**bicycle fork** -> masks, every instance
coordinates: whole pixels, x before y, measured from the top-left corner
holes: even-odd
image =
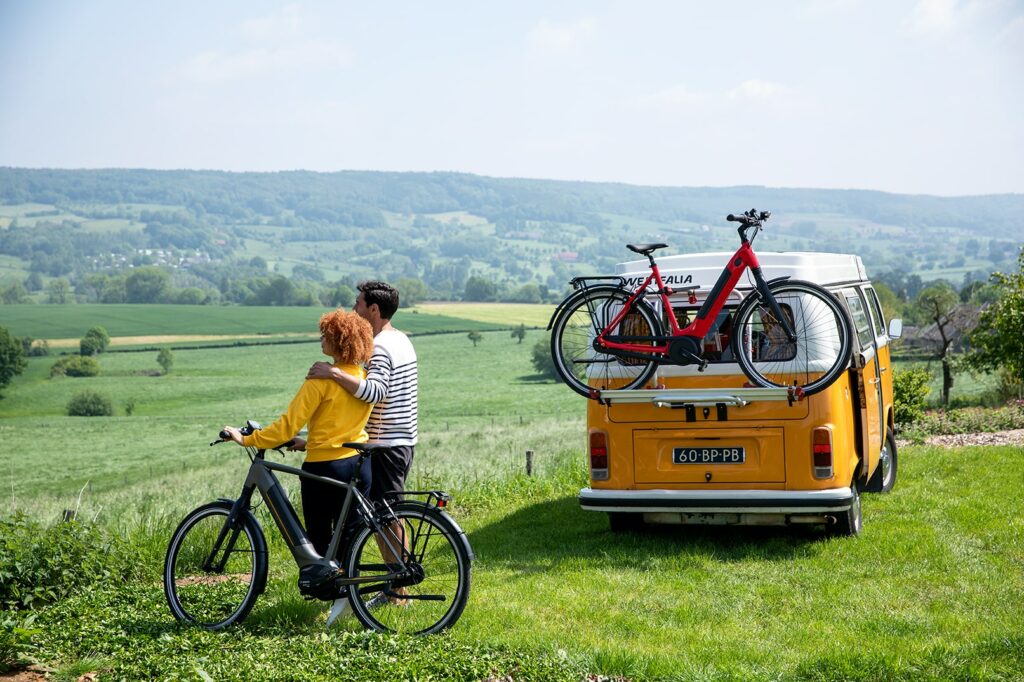
[[[756,284],[758,293],[761,298],[768,306],[777,323],[781,325],[789,343],[796,343],[797,339],[795,331],[790,323],[789,318],[784,314],[780,305],[771,292],[769,287],[762,274],[760,266],[758,266],[751,268]]]

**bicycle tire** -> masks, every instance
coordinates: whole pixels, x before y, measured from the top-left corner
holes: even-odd
[[[349,597],[355,616],[364,627],[385,633],[410,634],[433,634],[452,626],[462,614],[467,602],[470,589],[472,553],[464,534],[455,522],[442,511],[420,504],[403,503],[393,507],[394,516],[409,538],[410,562],[422,570],[422,580],[403,587],[411,597],[403,601],[390,599],[384,594],[383,589],[396,590],[400,587],[384,582],[348,586]],[[350,547],[346,563],[347,575],[351,577],[366,577],[375,573],[386,574],[390,571],[372,528],[364,526],[358,533]],[[397,540],[392,532],[390,538],[397,549]],[[444,599],[429,599],[423,597],[440,597]]]
[[[742,302],[735,313],[732,340],[733,353],[742,370],[754,384],[764,387],[798,387],[806,396],[818,393],[836,381],[849,364],[853,346],[853,325],[846,310],[835,296],[816,284],[797,280],[785,280],[769,283],[769,290],[791,322],[797,337],[795,343],[779,336],[781,328],[777,317],[759,293],[753,293]]]
[[[598,351],[593,346],[593,340],[612,320],[631,295],[629,291],[618,287],[600,286],[578,291],[566,299],[552,325],[551,340],[551,352],[557,374],[572,390],[586,397],[593,397],[592,389],[613,388],[627,390],[643,386],[655,372],[658,363],[654,360],[624,359]],[[636,301],[632,311],[620,323],[617,333],[626,336],[663,336],[662,327],[653,309],[643,301]]]
[[[171,612],[177,620],[197,625],[208,630],[220,630],[242,621],[248,615],[266,584],[268,565],[265,537],[254,517],[248,513],[242,518],[238,528],[228,532],[224,541],[232,542],[223,571],[207,570],[204,566],[228,520],[232,505],[231,501],[217,501],[196,508],[185,517],[172,535],[165,558],[164,573],[164,590]]]

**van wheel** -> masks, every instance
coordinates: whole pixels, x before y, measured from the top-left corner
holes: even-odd
[[[851,490],[853,494],[851,505],[849,509],[836,515],[836,520],[834,524],[827,526],[827,532],[829,536],[846,537],[850,537],[858,535],[862,531],[863,524],[861,504],[861,500],[856,481],[851,481]]]
[[[881,450],[878,465],[865,487],[865,492],[878,493],[887,493],[891,491],[895,483],[897,474],[897,451],[894,436],[891,430],[887,429],[886,437]]]
[[[637,531],[643,529],[646,525],[643,519],[643,515],[638,513],[608,512],[609,523],[611,531],[616,533]]]

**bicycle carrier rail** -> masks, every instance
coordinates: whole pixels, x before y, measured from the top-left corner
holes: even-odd
[[[598,401],[602,404],[652,404],[656,407],[674,408],[731,406],[736,407],[743,407],[755,401],[786,401],[791,405],[796,401],[804,400],[803,391],[797,387],[745,387],[740,388],[688,389],[624,389],[595,390]]]

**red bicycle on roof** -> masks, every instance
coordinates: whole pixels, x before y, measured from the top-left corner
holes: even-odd
[[[694,303],[696,287],[675,290],[665,285],[652,253],[667,244],[629,244],[627,248],[648,258],[652,273],[635,289],[628,289],[620,276],[578,277],[570,281],[574,291],[557,308],[550,323],[552,356],[559,375],[575,392],[594,399],[602,389],[634,389],[647,383],[659,364],[698,365],[701,372],[706,366],[703,343],[743,273],[749,270],[754,280],[754,290],[742,301],[731,317],[730,343],[733,356],[753,385],[790,388],[809,396],[831,385],[848,365],[852,351],[853,325],[845,308],[825,289],[813,283],[783,277],[766,282],[751,244],[771,214],[752,209],[738,216],[730,214],[726,220],[739,223],[741,245],[729,261],[691,323],[681,327],[668,298],[675,293],[689,293]],[[669,329],[667,333],[655,308],[646,299],[651,294],[658,297]]]

